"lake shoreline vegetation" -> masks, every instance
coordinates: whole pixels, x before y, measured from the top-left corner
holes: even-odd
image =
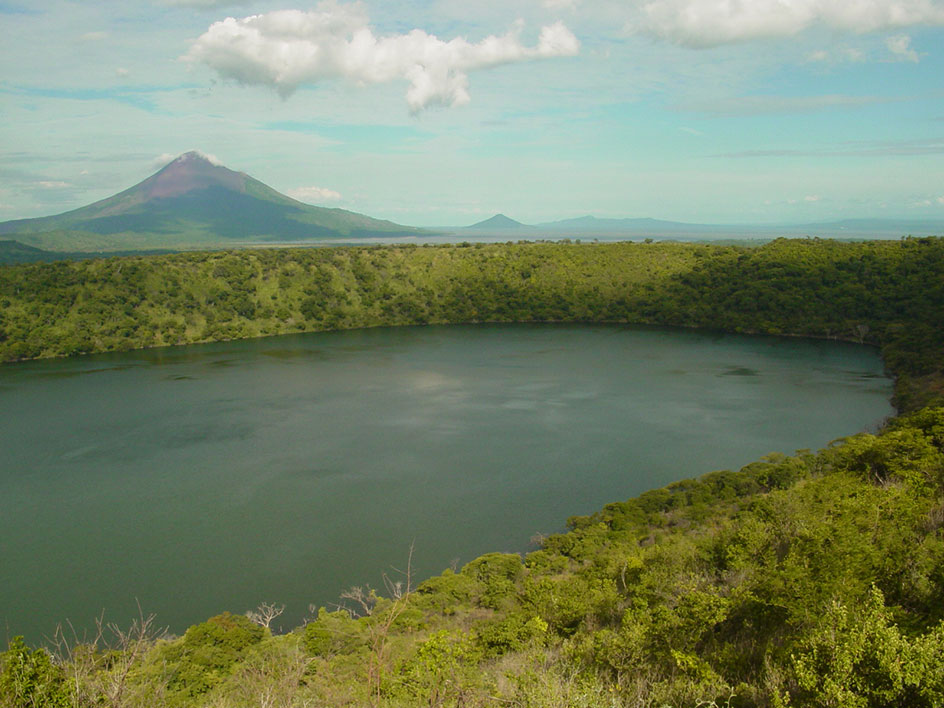
[[[0,361],[359,327],[486,322],[610,322],[839,339],[877,346],[895,383],[894,403],[899,412],[878,434],[858,433],[817,452],[772,454],[735,471],[712,471],[566,521],[568,530],[542,539],[527,555],[491,553],[424,581],[391,570],[386,588],[351,588],[333,608],[314,608],[304,625],[281,633],[275,604],[242,614],[222,613],[174,638],[144,613],[130,627],[105,624],[94,638],[61,635],[37,649],[14,637],[0,657],[0,706],[220,706],[601,706],[858,707],[944,706],[944,238],[905,238],[900,241],[850,243],[815,239],[779,240],[754,248],[681,243],[525,243],[247,250],[7,266],[0,269]]]

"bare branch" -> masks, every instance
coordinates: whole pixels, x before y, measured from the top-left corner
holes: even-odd
[[[386,588],[395,599],[399,599],[412,593],[412,559],[414,552],[415,540],[411,542],[409,549],[407,566],[405,571],[392,566],[390,567],[395,571],[404,576],[405,580],[406,588],[404,593],[402,586],[404,581],[392,582],[388,575],[384,573],[383,578]]]
[[[360,612],[348,610],[354,617],[361,616],[370,616],[372,613],[377,601],[377,596],[375,591],[368,585],[366,586],[353,586],[340,594],[340,598],[350,600],[358,604],[362,608]]]
[[[139,617],[133,620],[127,630],[112,622],[106,622],[103,614],[96,619],[94,636],[89,638],[87,634],[80,639],[74,626],[67,621],[68,630],[60,624],[57,628],[53,640],[57,661],[68,671],[72,704],[76,706],[85,705],[104,705],[113,708],[122,708],[136,701],[136,697],[128,697],[129,676],[133,668],[158,637],[163,635],[166,630],[155,630],[153,613],[145,617],[139,603],[138,608]],[[153,698],[163,691],[163,686],[153,682],[145,688]]]
[[[285,605],[277,605],[273,603],[263,602],[254,610],[248,610],[245,614],[251,621],[261,626],[271,630],[271,622],[284,613]]]

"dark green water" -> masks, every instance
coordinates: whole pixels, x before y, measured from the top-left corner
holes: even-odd
[[[770,452],[823,447],[829,440],[875,426],[890,413],[890,386],[875,350],[846,344],[619,327],[526,325],[405,328],[318,334],[0,366],[0,628],[38,641],[63,619],[87,628],[104,609],[106,618],[124,624],[141,607],[175,632],[224,610],[241,613],[267,600],[287,604],[283,628],[299,624],[310,603],[329,604],[352,584],[381,584],[381,572],[404,565],[412,541],[417,574],[424,577],[488,551],[526,551],[533,534],[560,531],[565,519],[684,477],[740,466]]]

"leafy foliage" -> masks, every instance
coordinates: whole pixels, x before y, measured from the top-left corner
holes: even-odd
[[[200,696],[223,682],[230,673],[237,661],[244,657],[246,650],[261,641],[267,630],[244,617],[226,612],[188,629],[180,641],[160,646],[153,660],[165,668],[170,692],[192,696]]]
[[[0,706],[8,706],[12,708],[64,708],[71,705],[63,670],[54,664],[50,655],[44,648],[32,650],[24,644],[22,637],[14,637],[10,642],[8,650],[0,656]]]

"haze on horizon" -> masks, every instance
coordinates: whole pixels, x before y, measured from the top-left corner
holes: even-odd
[[[944,219],[944,0],[752,0],[484,0],[475,3],[435,0],[297,3],[292,0],[143,0],[137,3],[0,0],[5,39],[0,50],[0,101],[5,115],[0,155],[0,221],[55,214],[100,200],[140,181],[181,152],[197,148],[297,199],[418,226],[471,224],[500,212],[529,224],[592,214],[599,217],[646,217],[704,223],[807,222],[846,218]]]

